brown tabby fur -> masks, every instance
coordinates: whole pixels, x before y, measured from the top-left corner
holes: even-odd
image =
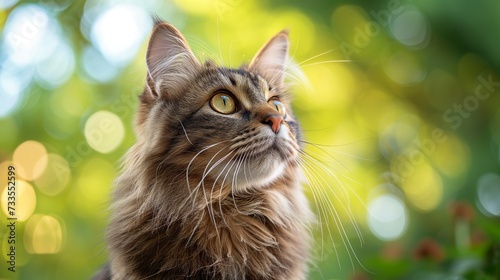
[[[147,85],[141,96],[136,123],[137,142],[126,155],[122,174],[117,178],[108,233],[111,279],[306,279],[310,245],[308,226],[313,217],[299,183],[300,172],[297,160],[300,150],[298,143],[299,127],[293,117],[284,82],[288,44],[287,31],[280,32],[264,46],[248,66],[238,69],[227,69],[208,62],[201,64],[195,58],[181,34],[171,25],[161,22],[156,25],[149,44],[147,58],[148,72]],[[209,99],[220,90],[229,91],[238,104],[237,112],[227,115],[219,114],[209,106]],[[267,101],[271,98],[282,101],[288,111],[278,133],[273,131],[266,117],[280,115]]]

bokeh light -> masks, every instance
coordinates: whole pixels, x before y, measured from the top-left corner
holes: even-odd
[[[82,65],[86,75],[94,81],[102,83],[110,82],[112,80],[118,75],[118,69],[113,65],[96,49],[92,46],[87,46],[84,50],[82,54]]]
[[[24,142],[17,147],[13,154],[13,160],[18,168],[18,176],[26,180],[33,180],[37,178],[44,172],[47,165],[47,159],[46,157],[47,153],[46,149],[43,144],[33,140],[29,140]]]
[[[1,2],[0,3],[0,11],[1,9],[5,9],[9,8],[14,5],[19,1],[17,0],[5,0]]]
[[[66,41],[60,41],[56,52],[55,50],[51,56],[46,58],[38,63],[36,67],[36,72],[37,76],[41,83],[48,87],[53,88],[63,84],[68,78],[72,75],[75,63],[74,60],[74,54],[72,49]]]
[[[367,207],[368,212],[367,219],[367,223],[371,231],[379,238],[386,241],[397,239],[399,237],[404,233],[408,225],[407,211],[403,201],[397,196],[390,194],[385,194],[377,197],[370,201]]]
[[[15,7],[6,21],[2,34],[3,39],[0,44],[2,51],[0,57],[3,66],[0,70],[0,102],[5,105],[0,108],[0,117],[10,114],[18,105],[22,98],[23,90],[34,80],[44,87],[53,88],[63,84],[72,74],[74,66],[74,56],[73,51],[67,40],[63,38],[61,27],[45,6],[34,4],[22,4]]]
[[[85,136],[88,143],[93,149],[101,153],[109,153],[118,147],[124,138],[124,127],[120,118],[111,112],[105,111],[98,111],[91,115],[88,119],[85,125]]]
[[[396,155],[404,153],[404,152],[415,144],[415,140],[418,135],[418,129],[420,125],[419,119],[415,116],[407,113],[400,112],[397,116],[398,119],[391,123],[386,127],[382,131],[380,135],[380,141],[379,143],[381,152],[385,157],[389,159]]]
[[[52,31],[54,30],[54,21],[49,15],[46,9],[39,5],[31,4],[17,6],[11,13],[5,25],[4,31],[7,39],[3,41],[3,49],[10,55],[9,60],[13,61],[17,67],[21,67],[36,63],[50,56],[56,47],[57,39]]]
[[[6,116],[12,112],[15,109],[19,102],[21,97],[21,92],[22,88],[21,81],[17,77],[10,73],[0,68],[0,102],[2,105],[0,108],[0,117]]]
[[[437,169],[441,172],[448,176],[453,177],[461,177],[468,168],[470,164],[470,154],[469,149],[461,139],[457,137],[453,134],[450,133],[445,136],[445,143],[433,143],[436,145],[435,150],[430,150],[434,152],[433,153],[431,159]]]
[[[480,177],[477,184],[477,191],[480,204],[481,208],[490,215],[500,216],[500,176],[492,173],[488,173]]]
[[[410,203],[418,209],[425,211],[432,211],[438,206],[441,201],[443,193],[443,187],[441,178],[437,172],[426,162],[419,164],[413,161],[409,160],[401,163],[407,166],[409,174],[404,179],[402,187],[406,197]]]
[[[63,231],[60,222],[54,217],[47,215],[34,214],[28,221],[27,220],[24,237],[24,241],[27,252],[31,254],[56,254],[61,250],[63,242]]]
[[[43,193],[50,196],[54,196],[60,193],[67,185],[71,178],[71,170],[68,163],[66,159],[61,156],[57,154],[47,154],[38,160],[37,164],[47,164],[45,170],[34,182],[37,188]]]
[[[403,85],[414,84],[421,81],[425,78],[426,74],[420,60],[415,53],[405,50],[401,50],[394,53],[393,50],[388,51],[386,60],[384,64],[384,69],[387,75],[393,80],[398,83]]]
[[[422,48],[426,46],[429,40],[430,36],[430,32],[428,24],[426,19],[424,15],[417,9],[413,6],[406,6],[403,12],[396,17],[392,22],[390,26],[391,32],[396,39],[403,44],[412,48],[418,49]]]
[[[117,4],[109,7],[99,9],[99,13],[92,24],[90,34],[91,41],[100,51],[107,60],[117,66],[121,66],[130,61],[136,54],[141,44],[149,32],[151,25],[151,19],[147,12],[138,6],[127,4]]]
[[[16,185],[16,198],[15,213],[14,217],[19,221],[26,221],[33,213],[36,207],[37,199],[35,191],[31,184],[25,181],[21,180],[17,180]],[[5,187],[2,192],[1,199],[2,209],[5,216],[12,217],[8,211],[8,201],[9,192],[7,187]]]
[[[7,174],[8,174],[9,168],[9,166],[14,166],[15,169],[15,167],[12,161],[5,161],[0,163],[0,172],[4,172]],[[0,192],[3,192],[4,188],[6,188],[8,185],[9,180],[8,179],[9,176],[0,176]]]

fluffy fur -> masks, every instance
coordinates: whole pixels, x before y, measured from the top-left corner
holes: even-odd
[[[286,31],[278,33],[257,54],[248,66],[236,70],[220,67],[211,62],[199,63],[179,31],[167,23],[158,23],[154,28],[149,44],[147,58],[148,72],[146,88],[141,96],[136,123],[137,142],[126,155],[123,170],[117,179],[112,205],[112,214],[107,235],[109,243],[110,265],[104,273],[114,279],[306,279],[310,245],[308,228],[312,215],[299,183],[300,171],[298,164],[300,129],[293,115],[284,81],[288,48],[288,36]],[[234,98],[238,108],[234,113],[225,115],[217,112],[210,106],[210,100],[214,94],[222,91],[226,92]],[[278,100],[283,103],[287,113],[282,117],[269,100]],[[270,116],[282,122],[269,121]]]

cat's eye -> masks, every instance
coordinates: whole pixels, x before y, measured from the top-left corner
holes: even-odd
[[[210,106],[211,106],[213,110],[222,114],[231,114],[235,112],[236,110],[236,104],[234,98],[229,94],[225,92],[218,92],[220,93],[216,93],[211,99],[210,102]]]
[[[269,105],[276,109],[282,116],[285,116],[286,114],[286,109],[283,103],[275,99],[272,99],[268,101]]]

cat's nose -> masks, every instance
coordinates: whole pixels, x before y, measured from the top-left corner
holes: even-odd
[[[263,123],[268,124],[271,128],[276,135],[279,131],[282,123],[284,123],[284,120],[282,116],[274,114],[272,114],[265,117]]]

